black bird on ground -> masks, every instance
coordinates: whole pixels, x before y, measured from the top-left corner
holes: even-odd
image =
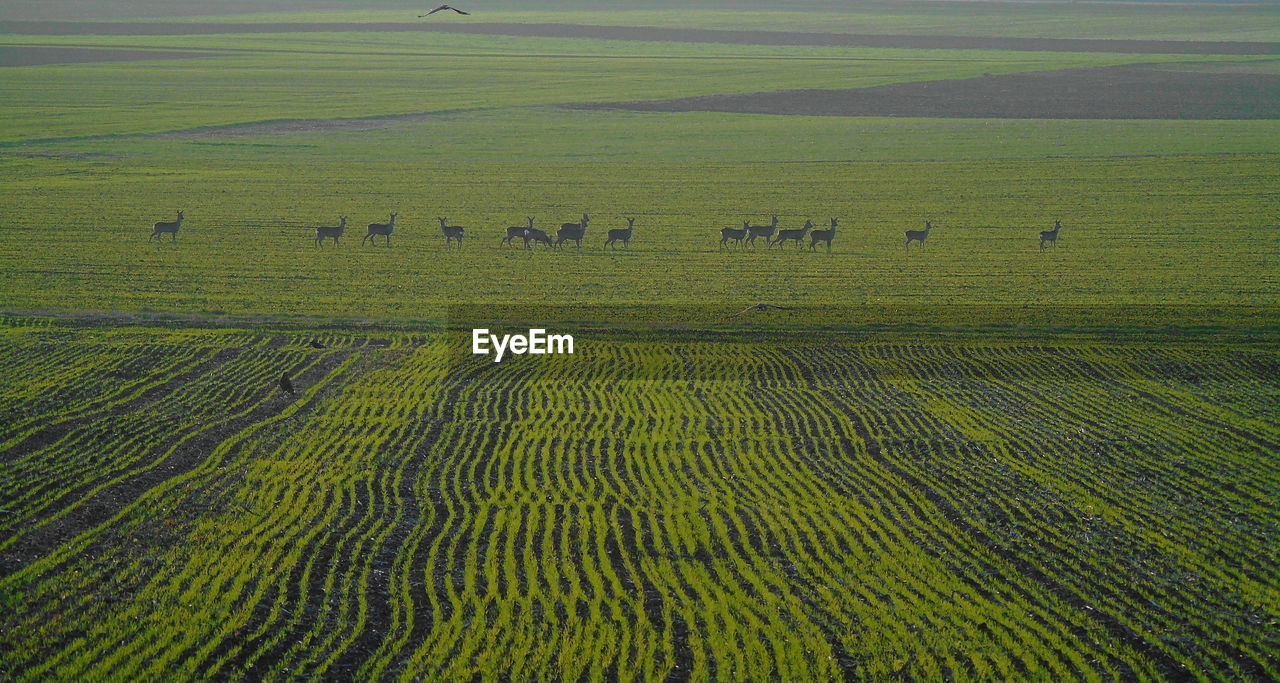
[[[444,10],[450,10],[462,15],[469,15],[470,13],[452,7],[446,4],[444,4],[423,15],[419,15],[419,18],[423,18]]]
[[[761,311],[765,311],[774,309],[783,310],[791,310],[790,307],[761,303],[749,307],[740,312],[728,317],[731,319],[736,318],[750,312]]]
[[[327,347],[320,342],[315,340],[309,341],[309,347],[317,349],[323,349]]]
[[[286,371],[281,376],[279,383],[280,389],[284,392],[290,395],[294,395],[294,389],[291,381]]]

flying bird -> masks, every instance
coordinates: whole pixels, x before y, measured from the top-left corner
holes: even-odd
[[[290,395],[294,395],[294,389],[291,381],[286,371],[280,376],[279,385],[282,391]]]
[[[309,347],[317,349],[323,349],[327,347],[320,342],[315,340],[309,341]]]
[[[757,311],[765,311],[773,309],[782,310],[791,310],[791,307],[790,307],[761,303],[749,307],[738,313],[729,317],[731,320],[747,313]]]
[[[470,13],[452,7],[446,4],[444,4],[423,15],[419,15],[419,18],[423,18],[444,10],[451,10],[461,15],[469,15]]]

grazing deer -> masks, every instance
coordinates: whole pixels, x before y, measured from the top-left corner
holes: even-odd
[[[506,236],[502,239],[502,244],[511,244],[513,239],[523,236],[527,230],[532,230],[534,225],[534,217],[527,217],[528,226],[510,226],[506,228]]]
[[[748,221],[744,221],[742,229],[724,228],[721,231],[722,238],[720,242],[720,248],[724,249],[730,240],[735,241],[741,249],[743,245],[743,240],[749,231],[750,226]]]
[[[812,220],[806,220],[804,227],[800,229],[786,229],[778,231],[777,236],[768,246],[774,246],[789,240],[794,240],[798,248],[802,247],[802,241],[805,236],[814,226]]]
[[[441,228],[443,233],[446,238],[446,246],[449,247],[455,238],[459,246],[461,246],[463,238],[465,235],[463,226],[451,226],[447,225],[447,219],[439,216],[437,219],[440,223]]]
[[[1040,244],[1040,252],[1045,251],[1045,242],[1053,244],[1056,250],[1056,242],[1061,226],[1060,221],[1055,221],[1055,227],[1051,230],[1039,232]]]
[[[811,234],[811,241],[810,246],[812,251],[816,250],[816,244],[820,242],[825,242],[829,252],[831,251],[832,241],[836,234],[838,220],[835,218],[831,218],[831,226],[829,230],[814,230]]]
[[[315,241],[318,246],[323,246],[324,239],[328,238],[332,238],[336,247],[339,242],[339,238],[344,234],[347,216],[340,216],[340,222],[338,226],[315,227],[316,237]]]
[[[754,242],[757,237],[765,237],[767,245],[778,226],[778,216],[772,215],[771,225],[765,226],[750,225],[744,222],[744,226],[749,232],[746,243],[754,247]]]
[[[565,241],[574,241],[579,249],[581,248],[581,241],[585,234],[589,220],[589,215],[585,212],[579,223],[563,223],[557,234],[557,240],[555,244],[557,248]]]
[[[918,241],[922,250],[926,240],[932,227],[931,222],[925,221],[925,230],[908,230],[905,232],[906,236],[906,246],[908,249],[912,241]]]
[[[544,244],[549,248],[553,247],[551,238],[544,231],[536,229],[526,229],[523,235],[525,248],[529,250],[531,242],[539,242]]]
[[[149,242],[152,239],[162,239],[163,234],[171,234],[172,241],[176,242],[176,235],[184,219],[184,213],[180,209],[177,213],[177,217],[176,221],[170,222],[156,222],[153,227],[153,232],[149,238]]]
[[[375,237],[381,235],[386,237],[386,246],[389,246],[390,241],[390,237],[393,231],[395,219],[397,215],[396,213],[391,213],[389,222],[385,224],[369,224],[367,227],[368,231],[366,235],[362,240],[362,246],[367,239],[372,243],[376,244]]]
[[[625,247],[629,248],[629,242],[632,235],[635,218],[626,218],[628,223],[628,227],[624,229],[612,229],[608,231],[608,236],[604,246],[608,247],[616,242],[621,241]]]

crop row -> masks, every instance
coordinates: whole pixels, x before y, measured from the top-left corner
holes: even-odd
[[[230,400],[270,402],[222,432],[197,462],[121,499],[84,498],[112,510],[68,541],[5,560],[14,568],[0,582],[8,673],[19,678],[286,677],[297,675],[451,679],[503,675],[515,678],[760,677],[1079,678],[1146,676],[1275,677],[1276,570],[1273,456],[1280,438],[1280,417],[1264,401],[1275,393],[1275,355],[1257,349],[1175,345],[1145,350],[1085,342],[1051,344],[933,342],[797,344],[595,341],[574,357],[520,358],[499,364],[457,356],[453,337],[394,334],[374,344],[356,334],[330,339],[325,350],[303,352],[296,336],[205,332],[205,347],[245,348],[189,380],[173,407],[208,419]],[[100,450],[90,441],[67,438],[56,457],[6,460],[6,475],[27,483],[47,467],[64,467],[71,489],[97,481],[71,464]],[[115,436],[99,477],[132,467],[128,443],[149,433],[146,423],[87,413]],[[282,362],[303,368],[296,401],[259,393]],[[63,330],[62,346],[96,348],[92,333]],[[56,505],[17,508],[18,523],[42,520]],[[1210,398],[1243,386],[1227,404]],[[129,380],[104,381],[108,393]]]

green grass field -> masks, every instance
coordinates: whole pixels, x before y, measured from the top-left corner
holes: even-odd
[[[35,47],[192,51],[193,58],[0,67],[0,679],[79,680],[246,678],[609,680],[1264,679],[1280,677],[1276,454],[1280,451],[1280,121],[1265,120],[894,118],[569,109],[564,105],[799,89],[843,89],[1126,64],[1274,79],[1277,56],[784,46],[370,31],[177,35],[0,35],[0,56]],[[788,11],[559,8],[478,12],[484,21],[883,34],[1234,41],[1280,41],[1274,7],[1035,3],[868,3],[845,7],[817,1]],[[573,330],[576,355],[491,361],[468,354],[471,326]],[[841,220],[833,248],[720,248],[720,229],[776,216],[784,229]],[[413,22],[414,10],[308,11],[290,3],[289,12],[183,18],[182,22]],[[593,217],[582,249],[501,246],[504,230],[532,216],[549,233],[587,211]],[[390,247],[361,245],[366,224],[384,221],[398,213]],[[313,226],[333,225],[349,217],[340,245],[315,246]],[[176,241],[150,242],[151,225],[186,214]],[[637,220],[629,249],[601,248],[627,216]],[[447,248],[436,217],[467,228],[462,248]],[[903,240],[928,219],[936,226],[923,250]],[[1041,253],[1038,232],[1064,223],[1058,246]],[[728,317],[759,301],[791,309]],[[294,397],[275,388],[282,371],[293,377]]]

